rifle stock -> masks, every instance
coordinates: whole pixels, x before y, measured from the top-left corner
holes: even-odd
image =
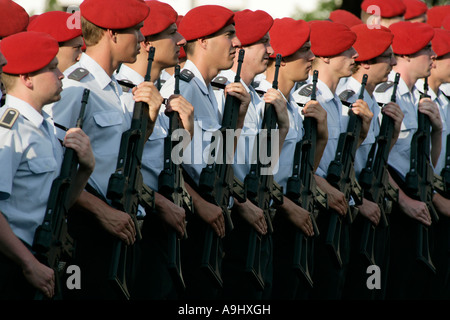
[[[355,202],[355,206],[361,204],[363,195],[362,190],[356,179],[353,165],[355,158],[357,146],[362,124],[362,119],[349,109],[349,121],[346,132],[340,134],[337,148],[335,158],[330,164],[328,170],[326,180],[333,186],[343,193],[348,204],[351,196]],[[338,213],[334,210],[330,211],[331,216],[326,239],[326,243],[329,247],[332,254],[335,258],[338,266],[342,267],[343,263],[341,255],[341,236],[344,223],[352,223],[358,211],[356,207],[349,207],[346,216],[346,220]],[[362,83],[361,92],[364,93],[367,77],[365,76]]]
[[[222,143],[218,145],[222,148],[222,158],[220,164],[216,161],[205,166],[202,170],[199,180],[199,185],[200,195],[209,202],[219,206],[224,214],[227,232],[231,232],[234,228],[229,207],[230,200],[232,196],[236,197],[240,202],[246,201],[242,196],[243,192],[237,192],[238,187],[238,183],[234,176],[232,165],[228,163],[227,146],[230,143],[234,145],[234,141],[227,141],[226,129],[236,130],[236,128],[240,105],[240,100],[233,96],[227,95],[225,102],[221,128],[220,128]],[[219,261],[220,261],[219,250],[221,240],[212,228],[213,227],[207,226],[206,231],[201,266],[210,275],[212,280],[218,287],[222,287],[223,282],[221,275]],[[239,52],[238,65],[235,80],[236,83],[240,82],[240,72],[244,57],[245,52],[242,48]],[[215,150],[213,150],[212,157],[215,157]],[[239,182],[240,186],[243,183]]]
[[[313,287],[312,272],[314,245],[314,238],[320,235],[316,220],[319,206],[327,208],[327,201],[326,197],[318,188],[314,177],[315,169],[314,163],[317,135],[317,121],[310,117],[306,117],[303,122],[304,130],[305,133],[301,141],[296,144],[294,155],[293,175],[287,181],[286,196],[295,203],[308,211],[313,225],[314,237],[309,237],[300,229],[296,228],[295,235],[293,262],[292,266],[299,278],[305,279],[311,288]],[[316,101],[316,89],[318,78],[318,70],[313,71],[311,100]]]
[[[388,165],[388,159],[394,131],[394,120],[387,115],[383,115],[379,134],[371,148],[365,168],[362,169],[359,179],[360,184],[364,191],[364,197],[374,202],[379,206],[381,214],[379,227],[388,227],[388,223],[387,214],[391,213],[392,206],[392,202],[398,202],[398,189],[394,188],[389,182]],[[376,265],[375,242],[376,234],[374,225],[366,218],[363,224],[363,230],[360,248],[360,252],[369,264]],[[396,103],[396,92],[400,77],[400,73],[396,73],[391,101]]]
[[[407,174],[405,179],[406,185],[406,191],[408,195],[419,200],[427,205],[429,211],[433,222],[439,221],[439,217],[432,201],[434,189],[434,173],[430,161],[431,138],[430,134],[431,124],[429,117],[418,111],[418,128],[411,141],[411,147],[410,170]],[[417,231],[418,235],[417,244],[417,259],[425,264],[425,265],[431,272],[436,273],[436,268],[431,260],[429,227],[421,223],[417,222]],[[424,91],[420,98],[428,97],[428,86],[427,77],[424,80]]]
[[[122,134],[116,170],[111,176],[109,182],[107,192],[107,196],[111,201],[111,205],[118,210],[128,213],[134,221],[137,241],[142,239],[140,228],[137,219],[138,206],[146,199],[154,200],[154,192],[144,185],[141,172],[141,162],[145,141],[148,119],[149,105],[143,102],[135,102],[130,129],[126,131]],[[112,256],[108,278],[114,284],[118,291],[125,299],[129,299],[130,295],[128,285],[128,281],[133,275],[134,269],[133,262],[136,246],[134,245],[128,246],[118,238],[114,239]],[[153,46],[149,52],[147,73],[145,77],[145,81],[150,81],[150,73],[155,51]],[[154,201],[143,205],[147,208],[154,208]],[[144,194],[150,197],[143,197]]]
[[[268,229],[269,234],[273,233],[272,218],[274,211],[272,205],[272,201],[278,205],[282,204],[283,198],[283,192],[282,187],[275,182],[272,174],[261,174],[261,170],[268,169],[271,167],[271,162],[263,165],[260,158],[259,145],[262,133],[258,133],[257,138],[257,164],[252,164],[249,172],[244,180],[244,184],[247,198],[254,204],[263,210]],[[247,254],[245,271],[253,278],[255,284],[259,289],[263,290],[265,285],[261,269],[261,258],[262,236],[252,227],[250,227]],[[276,128],[277,115],[272,104],[266,103],[262,125],[262,129],[267,133],[267,149],[270,153],[272,143],[271,130]],[[276,68],[272,88],[278,89],[278,73],[282,57],[279,53],[276,58]]]
[[[173,149],[178,142],[172,141],[172,136],[175,130],[180,128],[178,117],[178,112],[174,111],[168,115],[170,125],[168,134],[164,142],[164,170],[159,174],[158,187],[158,192],[174,203],[178,206],[184,208],[186,212],[193,213],[194,209],[191,197],[184,186],[184,180],[181,167],[173,162],[171,155]],[[168,250],[168,268],[179,290],[183,292],[186,288],[182,272],[181,259],[180,255],[181,249],[181,241],[178,237],[175,230],[172,227],[169,231],[168,240],[169,245]],[[174,73],[175,81],[175,87],[174,94],[180,94],[179,86],[180,66],[176,64]],[[184,239],[187,239],[186,229]]]
[[[36,230],[32,247],[38,260],[54,270],[56,283],[55,285],[56,291],[55,299],[62,298],[60,279],[61,278],[67,263],[73,257],[74,242],[68,233],[66,219],[69,208],[70,188],[71,184],[77,174],[78,158],[76,152],[70,148],[66,148],[64,155],[59,176],[53,181],[43,222]],[[76,128],[82,128],[83,120],[86,106],[88,101],[90,89],[84,89],[79,116],[76,123]],[[35,296],[35,300],[43,300],[45,295],[38,289]]]

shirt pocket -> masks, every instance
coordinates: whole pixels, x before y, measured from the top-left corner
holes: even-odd
[[[36,158],[28,160],[28,166],[30,170],[33,174],[44,174],[49,172],[53,172],[57,170],[57,164],[56,160],[52,157],[38,157],[40,158]]]
[[[338,126],[329,126],[328,129],[328,139],[331,140],[338,140],[341,132],[340,131],[340,127]]]
[[[94,152],[98,155],[113,155],[117,156],[119,150],[122,134],[124,130],[122,127],[123,119],[123,115],[116,111],[109,111],[107,112],[103,112],[95,113],[93,116],[94,121],[97,126],[92,132],[91,141]]]
[[[417,131],[418,125],[417,120],[414,118],[409,117],[405,117],[402,122],[401,125],[399,136],[398,140],[406,140],[410,142],[412,137],[412,134]]]

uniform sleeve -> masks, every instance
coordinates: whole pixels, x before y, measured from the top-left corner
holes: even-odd
[[[21,160],[22,151],[20,142],[19,137],[15,134],[13,130],[0,128],[0,168],[2,168],[2,174],[0,174],[0,200],[4,200],[8,199],[11,193],[13,183],[13,179],[18,168]]]

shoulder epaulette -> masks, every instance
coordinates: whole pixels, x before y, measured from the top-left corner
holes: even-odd
[[[386,91],[395,84],[393,83],[395,82],[389,81],[385,82],[384,82],[380,84],[379,84],[375,90],[375,92],[382,93]]]
[[[183,69],[180,73],[180,79],[186,82],[190,82],[195,76],[192,71],[191,71],[187,69]]]
[[[311,95],[312,93],[313,84],[309,84],[305,86],[301,89],[300,89],[299,93],[302,97],[303,96],[307,97]]]
[[[223,89],[226,87],[226,82],[227,84],[228,80],[226,77],[222,76],[218,76],[211,81],[211,85],[212,85],[214,90],[218,90]]]
[[[301,82],[296,82],[294,87],[294,91],[298,90],[300,88],[308,82],[305,81],[299,81]]]
[[[341,101],[347,101],[356,93],[353,90],[349,89],[348,89],[344,91],[339,94],[339,97]]]
[[[162,86],[165,84],[166,80],[164,79],[159,78],[157,81],[157,86],[158,90],[161,90]]]
[[[259,87],[260,83],[260,81],[252,81],[251,84],[252,87],[255,88]]]
[[[349,102],[345,100],[341,100],[342,105],[344,105],[348,107],[351,107],[352,103]]]
[[[89,72],[87,69],[83,68],[80,67],[71,72],[68,76],[68,78],[77,81],[79,81],[89,74]]]
[[[7,128],[7,129],[11,129],[14,124],[16,121],[19,115],[20,114],[18,110],[12,108],[8,108],[3,115],[0,120],[0,126]]]
[[[122,87],[122,91],[125,92],[129,92],[136,86],[130,81],[125,79],[123,80],[117,80],[118,84]]]
[[[264,95],[266,92],[262,90],[256,89],[255,88],[255,92],[261,97],[264,96]]]

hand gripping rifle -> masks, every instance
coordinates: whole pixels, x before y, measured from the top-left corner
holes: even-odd
[[[356,179],[353,165],[355,158],[358,142],[362,124],[362,119],[358,116],[350,108],[349,113],[349,121],[346,132],[340,134],[337,148],[335,158],[330,164],[328,170],[326,180],[333,186],[343,193],[347,202],[348,202],[352,196],[356,206],[362,204],[362,190]],[[345,222],[341,215],[334,210],[331,210],[331,216],[326,239],[326,243],[334,255],[339,266],[342,267],[343,262],[341,255],[341,250],[340,242],[346,239],[341,239],[343,224],[346,223],[351,224],[358,213],[358,208],[349,206],[346,216],[347,221]],[[361,90],[363,95],[368,76],[364,74]]]
[[[407,174],[405,180],[407,194],[420,201],[426,203],[433,222],[437,222],[439,217],[432,201],[434,190],[433,184],[434,182],[434,176],[433,169],[430,163],[431,135],[431,123],[428,116],[418,111],[418,129],[412,138],[411,145],[410,170]],[[418,222],[417,257],[418,260],[423,262],[434,274],[436,269],[431,259],[430,252],[430,241],[429,228],[423,224]],[[424,78],[424,91],[419,98],[428,97],[428,85],[427,78]]]
[[[266,174],[261,174],[261,170],[270,170],[271,164],[271,160],[266,164],[261,163],[259,146],[260,146],[261,133],[257,134],[257,163],[252,164],[249,172],[245,178],[244,182],[247,198],[255,205],[263,210],[267,225],[269,234],[273,232],[272,219],[275,210],[272,206],[272,201],[279,206],[283,201],[283,189],[273,179],[273,175],[266,172]],[[263,276],[261,272],[261,247],[262,237],[252,226],[250,229],[246,264],[246,270],[255,281],[255,283],[262,291],[265,287]],[[266,150],[271,151],[272,136],[272,132],[276,127],[277,116],[272,104],[266,102],[262,126],[263,134],[267,134],[267,146]],[[279,53],[276,57],[275,72],[272,88],[278,89],[278,75],[282,57]],[[273,155],[269,155],[270,160]]]
[[[62,290],[60,282],[67,263],[73,256],[74,245],[73,240],[68,233],[66,219],[69,208],[70,190],[71,184],[77,174],[78,160],[76,152],[70,148],[66,148],[64,155],[59,176],[53,181],[44,218],[42,223],[36,230],[32,247],[36,257],[41,262],[54,270],[56,283],[55,285],[56,291],[55,299],[62,299]],[[79,116],[76,123],[76,128],[82,128],[84,115],[89,96],[90,90],[84,89]],[[35,296],[35,300],[43,300],[45,295],[39,290]]]
[[[319,236],[319,230],[316,223],[316,217],[318,213],[318,208],[328,208],[326,196],[317,186],[314,176],[315,170],[314,163],[317,135],[317,120],[307,116],[303,121],[304,135],[301,141],[297,142],[294,154],[294,160],[292,176],[288,179],[287,184],[286,196],[295,203],[308,211],[313,225],[314,237]],[[293,262],[293,268],[296,272],[299,278],[305,279],[308,284],[313,288],[312,271],[314,244],[314,238],[306,236],[301,229],[296,228],[295,235]],[[313,73],[312,85],[311,100],[316,101],[316,89],[318,78],[318,72],[316,69]]]
[[[222,210],[225,218],[226,230],[231,231],[234,227],[231,218],[231,213],[229,207],[230,199],[233,195],[241,202],[245,201],[244,197],[241,192],[236,192],[237,188],[232,165],[227,160],[228,143],[234,146],[234,140],[228,141],[226,131],[236,129],[240,105],[240,100],[233,96],[227,95],[225,102],[221,129],[220,129],[222,144],[218,143],[222,148],[222,159],[217,159],[212,164],[208,164],[203,169],[200,175],[199,182],[200,195],[209,202],[219,206]],[[223,283],[220,272],[219,257],[219,243],[220,239],[212,228],[208,227],[206,230],[201,266],[211,275],[213,281],[221,288]],[[245,52],[241,49],[239,52],[237,72],[236,73],[235,82],[240,82],[240,72]],[[215,149],[210,156],[215,157]],[[244,190],[243,184],[239,189]]]
[[[154,210],[154,192],[147,186],[143,183],[141,171],[141,161],[145,142],[148,119],[149,107],[147,103],[141,102],[135,102],[134,109],[130,129],[124,132],[122,135],[116,170],[111,176],[109,182],[107,192],[107,196],[111,201],[111,205],[118,210],[124,211],[130,215],[134,222],[136,229],[136,236],[138,242],[142,237],[137,219],[138,205],[141,204],[147,209]],[[127,284],[127,280],[133,276],[134,270],[133,260],[136,247],[135,245],[127,246],[124,242],[119,239],[114,240],[113,250],[109,274],[108,278],[113,282],[125,299],[129,299],[130,296]],[[145,81],[150,81],[150,76],[151,68],[154,56],[154,47],[151,47],[149,52],[147,72],[145,77]]]
[[[379,134],[371,148],[368,157],[365,168],[363,168],[360,174],[359,181],[364,193],[364,197],[377,204],[381,212],[380,222],[379,227],[388,227],[388,222],[387,215],[392,211],[392,202],[398,202],[398,190],[389,183],[388,160],[394,129],[394,122],[392,118],[386,115],[383,115]],[[375,226],[366,218],[363,224],[363,230],[360,248],[360,252],[370,265],[375,265],[375,235],[376,237]],[[400,73],[396,73],[393,89],[391,97],[391,102],[396,102],[396,92],[400,77]]]
[[[178,117],[178,112],[174,111],[168,115],[170,125],[168,134],[164,142],[164,167],[159,176],[159,188],[158,192],[177,205],[183,208],[188,212],[193,213],[194,209],[191,197],[184,187],[184,180],[181,166],[173,162],[172,157],[172,151],[178,142],[172,141],[172,136],[176,130],[180,128]],[[168,268],[179,290],[184,291],[186,288],[182,273],[180,253],[180,240],[177,235],[175,229],[170,229],[168,237],[168,241],[169,245],[168,250]],[[179,86],[180,70],[180,66],[176,64],[174,73],[175,81],[175,87],[174,94],[180,94]],[[188,238],[187,237],[186,229],[184,239]]]

